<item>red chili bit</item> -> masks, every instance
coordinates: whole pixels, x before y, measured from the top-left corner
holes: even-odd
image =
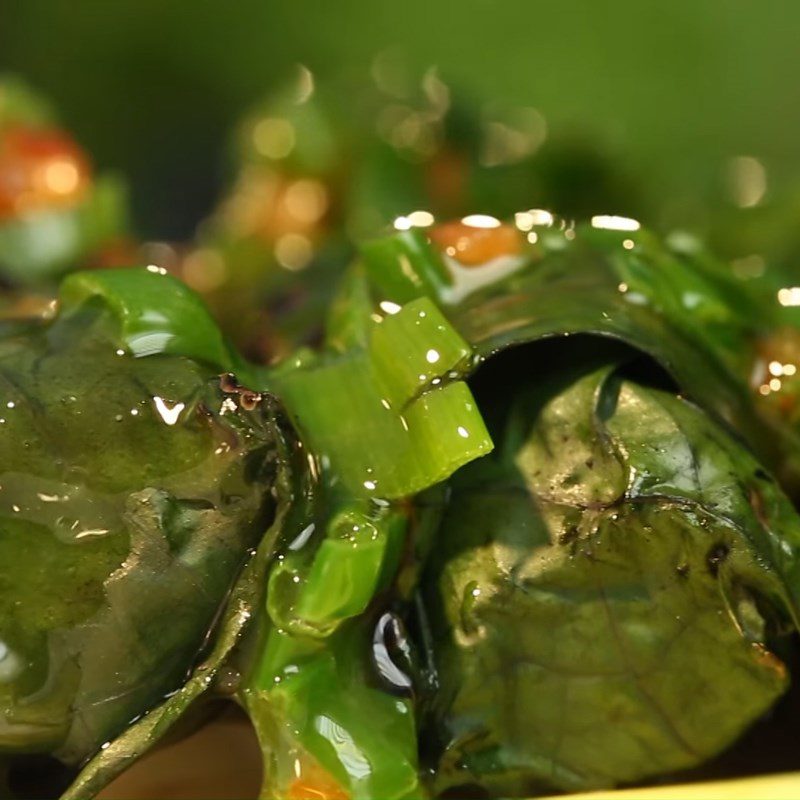
[[[18,217],[31,210],[72,206],[83,197],[91,181],[91,170],[87,156],[70,137],[60,131],[19,127],[10,127],[0,132],[0,219]]]

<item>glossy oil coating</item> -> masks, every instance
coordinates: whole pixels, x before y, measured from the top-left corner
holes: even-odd
[[[232,581],[265,530],[273,512],[269,494],[274,446],[273,416],[256,393],[245,396],[229,379],[221,382],[214,369],[185,358],[161,354],[135,359],[114,340],[113,322],[99,303],[89,303],[69,318],[7,336],[0,341],[0,719],[0,747],[7,752],[54,752],[68,764],[82,761],[168,693],[178,689],[202,648]]]

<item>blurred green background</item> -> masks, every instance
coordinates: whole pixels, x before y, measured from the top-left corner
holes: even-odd
[[[131,182],[137,225],[148,236],[177,237],[187,236],[221,190],[226,139],[237,117],[303,62],[319,76],[367,80],[375,55],[393,47],[418,72],[433,64],[478,103],[496,99],[535,106],[546,118],[550,137],[577,131],[613,152],[669,211],[670,221],[686,224],[724,196],[725,166],[734,155],[756,156],[766,167],[769,195],[779,194],[797,182],[800,166],[797,132],[800,128],[800,49],[797,44],[800,4],[783,0],[760,3],[737,0],[619,0],[615,2],[512,0],[369,2],[362,0],[238,0],[232,3],[207,0],[0,0],[0,70],[16,71],[52,97],[67,124],[102,166],[120,169]]]

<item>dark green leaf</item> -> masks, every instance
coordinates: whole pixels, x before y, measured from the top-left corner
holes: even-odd
[[[666,393],[623,380],[611,369],[603,369],[535,402],[526,400],[528,432],[523,441],[458,472],[426,588],[433,620],[439,685],[428,734],[439,738],[438,788],[476,782],[501,795],[525,796],[541,789],[579,790],[628,782],[697,765],[725,748],[772,705],[788,686],[787,670],[771,649],[778,630],[797,621],[800,524],[786,499],[745,450],[695,406]]]
[[[242,568],[247,592],[253,592],[251,573],[261,561],[250,559],[269,525],[281,515],[286,463],[277,407],[269,396],[246,391],[197,361],[163,352],[136,359],[118,345],[118,322],[102,302],[84,302],[49,325],[14,329],[0,341],[0,552],[0,668],[3,672],[0,737],[6,752],[48,752],[76,767],[126,729],[133,718],[149,712],[182,686],[209,642],[226,652],[249,612],[238,585],[219,636],[213,637],[224,602]],[[98,758],[124,760],[141,751],[140,733],[132,736],[137,745],[110,744]],[[216,654],[199,669],[206,677],[222,657]],[[188,702],[192,688],[180,691],[173,703]]]

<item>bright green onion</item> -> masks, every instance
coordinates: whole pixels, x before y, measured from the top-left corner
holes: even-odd
[[[367,685],[358,669],[354,670],[370,631],[358,626],[336,636],[327,650],[302,662],[296,672],[287,674],[267,688],[271,706],[283,719],[286,729],[297,731],[300,745],[313,755],[350,793],[353,800],[420,798],[425,795],[419,785],[414,714],[410,700],[402,699]]]
[[[61,284],[59,300],[66,313],[96,297],[105,302],[119,321],[121,329],[121,342],[135,357],[164,353],[183,356],[209,363],[222,370],[236,369],[238,361],[202,301],[185,285],[156,267],[146,269],[106,270],[72,273]]]
[[[267,598],[268,612],[274,623],[291,633],[314,637],[328,637],[344,620],[362,613],[374,595],[384,571],[393,565],[386,564],[387,548],[393,561],[397,561],[394,549],[388,547],[393,541],[395,515],[385,513],[383,518],[372,520],[358,510],[351,508],[334,516],[327,527],[326,536],[312,554],[305,551],[311,547],[288,553],[275,565],[270,576]]]
[[[398,498],[414,494],[448,477],[458,467],[490,451],[494,447],[466,384],[444,383],[453,379],[453,367],[462,367],[469,357],[469,349],[426,297],[373,325],[368,349],[355,351],[330,362],[295,371],[274,374],[274,383],[308,446],[353,494],[390,498]]]
[[[452,285],[453,279],[440,255],[431,244],[424,232],[418,229],[411,229],[368,242],[361,247],[369,283],[377,289],[379,294],[398,303],[405,303],[423,296],[439,297],[444,289]]]
[[[415,439],[424,459],[430,466],[428,472],[434,484],[448,477],[461,466],[489,452],[492,448],[492,443],[468,386],[463,382],[454,382],[439,390],[426,393],[409,407],[406,417],[409,427],[415,431]],[[438,478],[434,473],[434,468],[439,470]]]
[[[308,591],[304,592],[298,605],[297,614],[313,624],[324,625],[332,621],[354,616],[364,611],[376,588],[386,546],[386,536],[376,532],[376,537],[365,541],[353,541],[326,539],[320,546],[307,579]]]
[[[383,322],[374,329],[370,345],[373,363],[386,390],[388,400],[395,407],[400,407],[432,386],[434,381],[439,381],[451,371],[461,371],[467,364],[472,353],[470,346],[454,331],[437,307],[427,298],[420,298],[404,307],[401,312],[386,316]]]

